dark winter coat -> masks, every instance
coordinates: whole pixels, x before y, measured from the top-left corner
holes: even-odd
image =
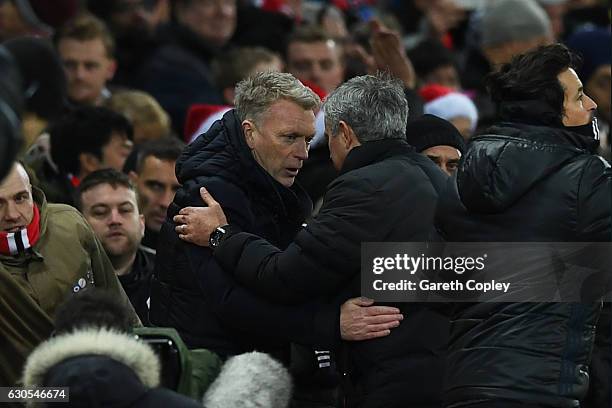
[[[366,143],[351,150],[338,178],[329,185],[320,211],[296,237],[286,250],[282,251],[263,239],[247,233],[237,233],[222,242],[215,252],[215,256],[226,270],[233,270],[239,280],[267,298],[283,304],[297,303],[332,295],[346,287],[351,287],[353,297],[359,295],[359,283],[361,242],[391,242],[428,241],[436,236],[433,225],[437,197],[445,183],[445,176],[427,157],[418,154],[403,140],[382,140]],[[352,387],[348,390],[349,406],[380,407],[440,407],[447,335],[447,319],[426,304],[407,303],[398,306],[404,315],[404,321],[385,338],[347,344]]]
[[[288,349],[289,340],[304,344],[325,346],[335,340],[338,335],[337,317],[340,307],[335,307],[331,313],[319,310],[320,304],[314,304],[292,307],[278,306],[257,297],[236,283],[230,274],[223,271],[213,258],[209,249],[186,243],[178,238],[172,218],[184,206],[203,205],[199,190],[203,185],[222,206],[229,221],[246,231],[261,235],[281,247],[286,247],[312,209],[312,204],[303,190],[296,184],[289,189],[279,184],[256,163],[244,139],[240,123],[232,109],[207,132],[190,145],[177,162],[177,177],[182,185],[169,209],[167,220],[162,227],[157,252],[156,268],[152,286],[150,319],[155,325],[175,327],[190,348],[207,348],[222,355],[231,355],[255,349],[271,351]],[[316,324],[324,315],[326,323]],[[325,333],[317,331],[320,326]]]
[[[173,127],[177,133],[181,135],[189,107],[193,104],[199,103],[212,104],[222,104],[221,95],[214,84],[210,67],[210,63],[218,51],[209,46],[192,31],[178,24],[174,23],[169,26],[168,32],[164,33],[166,43],[160,46],[143,65],[139,81],[139,87],[151,94],[170,115]]]
[[[512,123],[502,123],[481,136],[474,138],[458,172],[456,179],[439,203],[438,225],[447,241],[590,242],[610,240],[610,181],[604,173],[607,163],[593,153],[598,143],[591,138],[559,128]],[[447,366],[446,402],[448,407],[458,407],[471,402],[508,400],[518,403],[536,403],[546,407],[576,407],[587,392],[589,385],[589,367],[601,303],[481,303],[457,306],[453,311]]]
[[[129,273],[124,275],[118,276],[120,282],[143,325],[149,326],[148,310],[149,311],[148,303],[150,295],[151,278],[153,273],[155,261],[155,250],[141,245],[136,252],[136,257]]]

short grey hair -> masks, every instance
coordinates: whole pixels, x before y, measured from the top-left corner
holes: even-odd
[[[241,121],[249,119],[259,125],[261,117],[270,106],[277,101],[284,99],[295,103],[305,110],[314,110],[318,109],[321,103],[320,98],[309,88],[305,86],[292,75],[288,73],[272,72],[259,72],[243,80],[236,85],[235,108],[238,116]]]
[[[337,135],[339,128],[340,121],[346,122],[353,130],[360,143],[384,139],[404,139],[405,137],[408,114],[408,105],[402,84],[399,80],[391,78],[388,74],[378,73],[378,74],[355,77],[340,86],[328,96],[323,105],[326,129],[331,137]]]

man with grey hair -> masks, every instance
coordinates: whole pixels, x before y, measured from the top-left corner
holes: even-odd
[[[180,239],[172,219],[185,206],[203,206],[200,190],[204,187],[213,194],[223,206],[228,217],[237,228],[264,237],[278,247],[284,248],[288,245],[312,210],[312,202],[294,179],[308,155],[308,145],[314,134],[314,112],[320,105],[319,98],[290,74],[264,71],[244,80],[236,88],[236,106],[187,148],[177,162],[176,171],[181,187],[176,194],[160,233],[154,277],[152,284],[150,320],[155,325],[175,327],[190,348],[207,348],[224,357],[256,349],[268,351],[287,363],[289,341],[326,348],[336,343],[339,324],[336,320],[340,303],[326,308],[318,302],[296,306],[279,306],[258,297],[239,285],[227,271],[222,270],[209,249],[187,243]],[[396,308],[378,308],[389,314],[378,318],[384,323],[398,319]]]
[[[420,242],[436,239],[433,223],[437,198],[445,182],[445,176],[429,159],[415,152],[404,139],[408,109],[402,86],[398,81],[381,76],[363,76],[351,79],[329,95],[323,107],[326,120],[326,133],[333,163],[341,173],[328,187],[321,210],[284,250],[256,235],[238,229],[231,217],[231,209],[214,200],[215,191],[204,192],[203,198],[208,208],[184,209],[174,220],[181,224],[177,229],[184,240],[213,248],[215,260],[227,271],[232,271],[236,280],[278,305],[298,305],[316,301],[323,302],[326,297],[343,292],[347,297],[359,295],[359,282],[361,242]],[[366,341],[345,343],[348,354],[348,370],[351,384],[347,389],[347,406],[422,407],[441,407],[441,399],[448,323],[444,316],[428,306],[414,303],[397,306],[404,314],[403,321],[385,337]],[[353,340],[342,330],[341,336],[346,340]]]
[[[483,79],[486,74],[496,71],[501,65],[507,63],[515,56],[544,45],[552,43],[553,39],[552,28],[549,17],[536,0],[499,0],[487,2],[479,18],[473,20],[475,29],[479,34],[479,41],[468,52],[461,74],[464,89],[477,91],[474,100],[479,112],[479,128],[486,128],[494,123],[496,114],[494,106],[486,90]]]

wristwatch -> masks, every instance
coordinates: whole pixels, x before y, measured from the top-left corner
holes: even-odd
[[[209,238],[209,247],[214,250],[218,247],[229,230],[230,229],[228,224],[225,225],[221,226],[220,226],[215,229],[211,234]]]

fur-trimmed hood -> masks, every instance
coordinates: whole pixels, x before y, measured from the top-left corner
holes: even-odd
[[[158,386],[160,381],[160,362],[153,350],[147,345],[129,335],[102,328],[88,328],[49,339],[32,352],[25,365],[23,376],[24,386],[52,386],[59,385],[70,386],[71,399],[84,397],[105,398],[114,402],[125,399],[116,388],[123,387],[130,399],[135,398]],[[79,378],[78,384],[80,388],[74,388],[74,378]],[[32,403],[28,406],[38,406]]]

